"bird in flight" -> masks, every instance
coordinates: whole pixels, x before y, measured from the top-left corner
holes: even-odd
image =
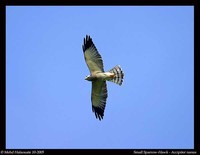
[[[108,96],[107,93],[107,88],[106,81],[110,81],[115,83],[119,85],[122,85],[124,74],[120,66],[118,65],[106,72],[104,72],[104,69],[103,62],[102,58],[89,35],[86,35],[86,37],[84,39],[82,47],[84,55],[85,60],[88,67],[90,71],[90,75],[86,76],[85,80],[91,81],[92,83],[91,102],[92,100],[92,110],[95,114],[96,118],[100,120],[103,119],[105,107],[106,105],[106,100]]]

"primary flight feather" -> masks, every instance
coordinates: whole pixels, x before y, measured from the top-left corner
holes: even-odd
[[[94,44],[90,36],[86,35],[82,46],[85,60],[88,67],[90,71],[90,75],[86,76],[85,80],[91,81],[92,83],[92,91],[91,96],[92,106],[92,110],[95,114],[96,118],[100,119],[99,120],[103,119],[105,107],[106,105],[106,100],[108,96],[107,93],[107,89],[106,80],[111,81],[117,84],[122,85],[124,74],[120,66],[118,65],[113,68],[109,71],[108,72],[104,72],[104,69],[103,62],[102,58]]]

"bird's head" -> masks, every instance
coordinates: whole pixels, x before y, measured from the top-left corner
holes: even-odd
[[[94,80],[94,77],[93,77],[89,75],[85,77],[85,80],[92,81]]]
[[[89,75],[85,77],[85,80],[89,80],[90,75]]]

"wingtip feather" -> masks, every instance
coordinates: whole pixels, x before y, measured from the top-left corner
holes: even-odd
[[[82,48],[84,53],[89,47],[91,47],[93,45],[94,45],[90,36],[91,35],[86,35],[85,39],[84,37]]]

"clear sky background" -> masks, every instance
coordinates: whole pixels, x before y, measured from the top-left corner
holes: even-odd
[[[90,149],[99,149],[104,148],[119,149],[192,149],[194,145],[194,10],[193,6],[123,6],[119,7],[113,6],[68,6],[6,6],[6,149],[13,149]],[[91,106],[91,83],[83,79],[90,73],[85,62],[82,49],[83,39],[87,34],[91,36],[104,61],[104,69],[109,70],[119,63],[125,74],[123,86],[119,86],[107,81],[108,91],[108,97],[103,121],[97,120]]]

